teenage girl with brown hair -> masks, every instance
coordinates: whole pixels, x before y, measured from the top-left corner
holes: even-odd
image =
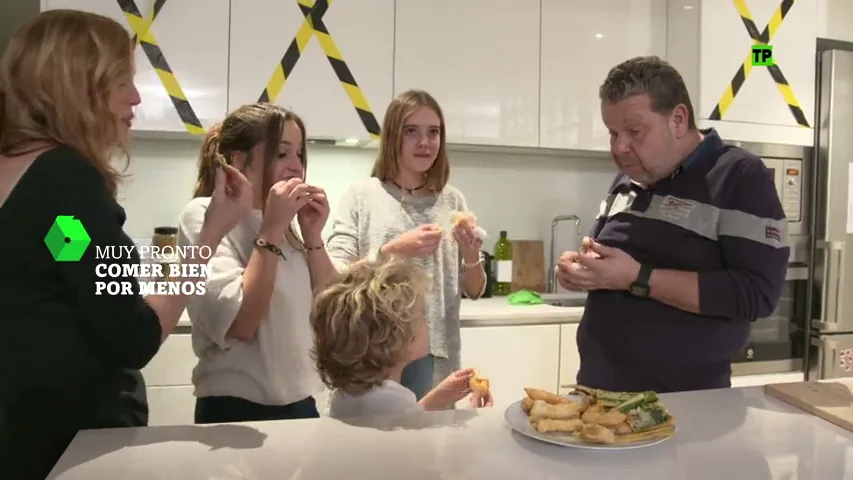
[[[276,105],[261,103],[241,106],[208,134],[201,153],[195,197],[184,210],[180,224],[180,242],[196,243],[210,201],[213,172],[224,162],[244,172],[253,186],[253,213],[224,237],[210,263],[211,275],[207,282],[205,295],[194,298],[187,310],[193,327],[192,340],[198,362],[193,371],[196,401],[195,423],[214,423],[318,417],[314,395],[323,391],[323,387],[310,356],[312,338],[309,320],[313,289],[325,284],[335,272],[320,236],[329,214],[329,204],[323,189],[306,183],[307,152],[305,126],[297,115]]]

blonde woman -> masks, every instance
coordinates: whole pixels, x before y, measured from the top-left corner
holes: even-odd
[[[133,43],[124,27],[107,17],[70,10],[54,10],[40,14],[20,27],[12,36],[0,63],[0,232],[0,249],[0,301],[4,342],[0,354],[0,479],[44,479],[77,432],[82,429],[143,426],[147,424],[145,389],[139,370],[155,355],[163,339],[172,331],[189,300],[187,296],[96,295],[97,265],[104,263],[140,264],[136,253],[117,260],[96,260],[96,251],[108,247],[130,247],[134,244],[122,229],[126,214],[115,198],[120,176],[109,163],[113,150],[126,151],[134,108],[141,100],[134,84]],[[225,234],[251,209],[251,193],[247,178],[231,167],[217,172],[211,208],[196,244],[215,249]],[[75,217],[86,230],[91,242],[79,261],[56,261],[43,240],[58,215]],[[135,276],[110,279],[123,282],[139,292]]]
[[[311,337],[309,317],[313,289],[322,285],[336,272],[324,248],[321,233],[329,214],[329,206],[324,189],[305,183],[307,159],[305,126],[296,114],[272,104],[261,103],[242,106],[229,115],[217,128],[209,132],[201,153],[195,197],[184,210],[180,224],[180,243],[195,243],[200,234],[213,188],[212,177],[220,163],[225,162],[244,172],[254,187],[253,212],[224,238],[210,264],[212,270],[205,295],[194,299],[187,309],[193,327],[192,340],[198,362],[192,374],[196,398],[195,421],[199,424],[318,417],[314,395],[324,390],[310,357]],[[296,234],[293,224],[297,224],[305,242]]]
[[[442,110],[434,98],[425,91],[412,90],[403,93],[393,100],[386,111],[383,125],[380,150],[370,178],[352,185],[345,195],[328,241],[328,251],[337,267],[342,268],[361,258],[374,258],[380,254],[413,259],[425,268],[432,280],[424,306],[429,328],[429,354],[408,364],[400,381],[421,399],[440,381],[460,366],[460,307],[462,290],[469,298],[478,299],[485,289],[486,280],[479,254],[482,242],[475,234],[473,221],[452,223],[453,211],[468,211],[463,193],[447,183],[450,169],[445,144],[445,125]]]

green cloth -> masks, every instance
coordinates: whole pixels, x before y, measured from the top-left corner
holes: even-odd
[[[508,296],[507,300],[510,305],[533,305],[542,304],[543,301],[539,293],[527,290],[520,290],[520,291],[513,293]]]

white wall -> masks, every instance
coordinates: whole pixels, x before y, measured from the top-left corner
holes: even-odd
[[[849,0],[817,0],[817,37],[850,42],[853,42],[853,1]]]
[[[585,234],[615,173],[615,167],[608,159],[600,157],[580,158],[565,156],[545,156],[540,152],[518,153],[451,152],[451,183],[465,194],[470,208],[490,235],[484,248],[491,252],[500,230],[507,230],[510,239],[540,239],[545,241],[547,253],[551,219],[556,215],[573,213],[581,217]],[[120,190],[120,201],[129,215],[124,230],[136,240],[150,239],[154,226],[176,225],[181,210],[191,197],[194,182],[199,143],[195,142],[135,139],[130,164],[127,171],[131,176]],[[352,179],[368,176],[377,150],[324,147],[309,147],[308,180],[326,189],[330,198],[333,216],[344,191]],[[560,230],[557,243],[559,248],[574,248],[575,239],[569,224]]]

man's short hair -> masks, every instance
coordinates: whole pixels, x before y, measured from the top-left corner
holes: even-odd
[[[632,58],[621,63],[611,69],[599,90],[600,100],[612,103],[616,103],[636,95],[646,94],[650,98],[653,111],[663,115],[668,115],[681,103],[688,109],[689,129],[696,129],[693,107],[686,86],[680,73],[667,62],[656,56],[643,56]]]

